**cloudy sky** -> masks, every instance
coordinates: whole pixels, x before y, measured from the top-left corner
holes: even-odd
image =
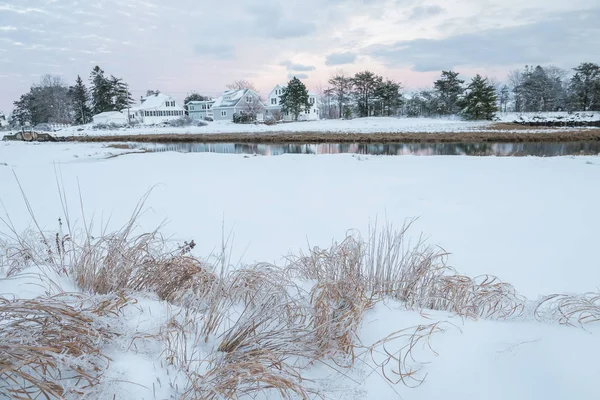
[[[136,99],[148,89],[157,89],[181,99],[192,89],[214,97],[233,79],[253,80],[263,94],[292,75],[302,78],[311,90],[325,84],[332,73],[341,70],[348,74],[367,69],[402,82],[406,88],[428,87],[442,69],[455,69],[467,77],[479,73],[503,79],[508,71],[529,64],[552,64],[569,69],[583,61],[600,62],[600,2],[596,0],[325,0],[233,0],[216,2],[208,0],[0,0],[0,110],[10,111],[14,100],[42,75],[48,73],[59,75],[71,83],[79,73],[86,81],[93,66],[100,65],[107,73],[126,79]]]

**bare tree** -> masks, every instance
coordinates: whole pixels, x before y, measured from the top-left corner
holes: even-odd
[[[243,107],[243,111],[248,114],[255,117],[259,114],[262,114],[264,111],[264,106],[260,99],[253,96],[251,101],[246,101],[246,99],[242,100],[244,105]]]
[[[254,91],[258,93],[256,87],[253,82],[246,80],[237,80],[225,86],[231,90],[238,90],[249,89]]]

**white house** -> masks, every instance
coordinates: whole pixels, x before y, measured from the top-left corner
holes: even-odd
[[[243,89],[239,90],[229,90],[223,93],[223,95],[216,99],[212,106],[214,120],[231,120],[234,114],[250,113],[255,114],[258,120],[262,120],[265,110],[265,105],[261,102],[259,94],[250,89]]]
[[[145,124],[158,124],[181,118],[185,115],[185,109],[172,97],[162,93],[146,97],[142,97],[140,106],[133,107],[128,110],[123,110],[123,112],[128,113],[129,117],[132,122],[139,122]]]
[[[110,111],[106,112],[103,112],[99,114],[93,116],[93,124],[109,124],[113,123],[116,124],[123,125],[127,123],[127,115],[121,112],[117,111]]]
[[[216,100],[206,100],[204,101],[191,101],[186,104],[188,111],[188,115],[193,119],[202,120],[206,118],[214,118],[213,106]]]
[[[266,102],[266,116],[276,116],[280,115],[283,121],[292,121],[294,117],[289,113],[282,113],[281,98],[285,86],[281,85],[276,85],[269,95]],[[305,111],[301,112],[298,118],[299,121],[320,120],[318,101],[319,103],[319,96],[309,90],[309,102],[311,105],[310,109]]]

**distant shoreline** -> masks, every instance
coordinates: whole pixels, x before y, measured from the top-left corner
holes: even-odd
[[[471,142],[494,142],[499,143],[522,142],[555,142],[600,141],[600,128],[548,128],[546,132],[542,131],[532,132],[530,128],[514,124],[498,124],[486,129],[475,131],[444,133],[429,132],[417,133],[413,132],[409,133],[374,133],[304,132],[234,133],[196,134],[146,134],[124,135],[71,136],[63,139],[72,142],[137,142],[170,143],[448,143]]]

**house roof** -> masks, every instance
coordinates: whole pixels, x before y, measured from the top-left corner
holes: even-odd
[[[134,106],[135,110],[150,110],[155,109],[166,108],[165,103],[167,101],[174,101],[173,97],[160,93],[159,94],[146,97],[143,102],[139,105],[135,107]],[[176,103],[175,109],[184,109]],[[167,107],[171,110],[175,108],[172,107]]]
[[[261,98],[258,94],[252,90],[248,89],[242,89],[240,90],[229,90],[224,92],[222,96],[218,97],[213,104],[213,108],[224,108],[235,107],[243,97],[247,94],[253,94],[257,98]]]
[[[195,105],[200,104],[206,104],[215,103],[215,100],[208,100],[198,101],[194,100],[186,103],[187,104]]]
[[[125,116],[122,112],[118,111],[106,111],[108,112],[103,112],[95,115],[92,117],[99,117],[97,116],[106,117],[115,117],[119,116],[121,117],[125,117]]]

